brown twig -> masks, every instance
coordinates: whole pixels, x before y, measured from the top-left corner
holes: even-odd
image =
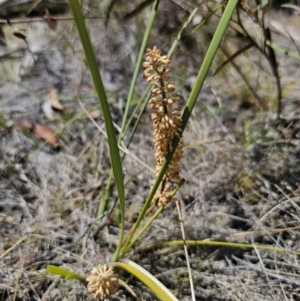
[[[0,18],[0,25],[4,25],[5,24],[9,25],[14,24],[28,23],[37,22],[47,22],[47,18],[49,18],[45,15],[46,16],[38,17],[34,17],[20,18],[8,19]],[[71,16],[51,16],[51,20],[56,21],[71,21],[75,19]],[[101,19],[102,17],[91,16],[89,17],[84,17],[87,19]]]

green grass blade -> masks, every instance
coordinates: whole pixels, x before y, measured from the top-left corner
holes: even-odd
[[[175,246],[182,246],[186,244],[190,246],[206,246],[225,247],[245,249],[253,249],[255,248],[259,250],[276,252],[281,253],[290,252],[290,253],[295,255],[300,256],[300,252],[294,251],[289,249],[269,246],[265,245],[256,245],[243,243],[225,242],[220,241],[200,240],[175,240],[173,241],[165,242],[152,244],[147,246],[143,248],[141,248],[141,250],[146,251],[148,251],[154,248],[165,248]]]
[[[143,268],[137,264],[133,262],[128,259],[124,259],[119,262],[112,264],[116,267],[122,268],[124,270],[128,272],[137,278],[150,288],[151,290],[160,300],[165,301],[178,301],[178,299],[159,281],[156,278]]]
[[[216,9],[215,9],[208,14],[193,30],[191,33],[191,35],[192,35],[202,27],[218,10],[222,9],[225,5],[225,3],[220,4]]]
[[[171,58],[174,53],[177,46],[182,36],[182,34],[187,27],[193,19],[197,12],[199,8],[197,6],[191,13],[186,21],[183,25],[179,32],[178,33],[175,40],[174,40],[170,49],[168,53],[168,58]]]
[[[63,268],[57,266],[49,265],[48,265],[46,269],[48,273],[55,274],[53,275],[58,275],[65,278],[67,280],[76,279],[80,281],[85,284],[86,283],[86,279],[82,276],[78,274]]]
[[[222,16],[217,28],[210,45],[208,49],[197,77],[194,86],[188,99],[187,104],[182,117],[183,121],[182,122],[182,131],[184,131],[197,99],[202,87],[212,62],[215,55],[226,30],[232,15],[239,1],[240,0],[229,0],[229,1]]]
[[[265,44],[269,46],[273,49],[278,52],[295,59],[298,60],[300,60],[300,56],[297,54],[287,51],[287,50],[280,47],[273,43],[269,40],[265,38],[262,34],[257,31],[256,30],[256,34],[267,43]]]
[[[143,57],[145,53],[146,46],[148,41],[155,18],[160,0],[155,0],[145,33],[143,39],[140,49],[134,72],[129,91],[122,123],[121,130],[121,134],[119,140],[119,141],[123,138],[125,126],[127,118],[133,95],[138,75],[140,71],[140,67],[142,63]]]
[[[109,108],[107,101],[106,93],[103,84],[99,70],[98,65],[87,29],[85,23],[78,0],[69,0],[69,4],[74,17],[74,19],[85,54],[88,65],[98,97],[99,102],[103,113],[108,139],[111,161],[118,192],[120,203],[121,220],[120,231],[120,237],[119,244],[114,255],[113,260],[117,260],[123,238],[124,226],[125,202],[124,182],[123,178],[121,161],[117,141]]]
[[[162,206],[157,209],[157,210],[154,214],[146,223],[142,228],[137,235],[133,237],[134,231],[129,235],[128,240],[128,241],[122,250],[123,255],[124,254],[127,253],[130,249],[135,243],[140,236],[149,228],[151,224],[160,214],[164,209],[164,207]],[[185,181],[186,180],[182,179],[176,188],[172,193],[173,196],[175,196],[178,191],[184,183]]]
[[[155,18],[160,0],[156,0],[153,7],[149,20],[143,40],[140,49],[138,57],[130,87],[127,99],[121,127],[121,132],[118,140],[120,144],[120,142],[124,136],[128,129],[132,118],[126,123],[129,110],[131,104],[134,91],[141,64],[142,62],[146,47]],[[101,216],[104,212],[106,205],[106,201],[108,197],[106,192],[105,195],[101,198],[100,207],[99,205],[97,216]],[[107,181],[106,190],[104,191],[108,192],[107,188],[111,186],[112,177],[110,176]],[[124,154],[122,160],[125,158],[126,154]],[[131,136],[130,142],[132,138]]]
[[[98,206],[97,214],[97,218],[98,218],[104,214],[105,209],[107,206],[107,201],[109,198],[110,189],[112,180],[113,180],[113,171],[114,170],[110,169],[109,175],[107,178],[107,180],[103,194],[100,200],[100,202]],[[100,218],[99,223],[101,220]]]
[[[148,85],[148,86],[144,92],[139,103],[136,107],[127,123],[125,131],[126,133],[135,115],[139,108],[139,113],[137,117],[134,125],[130,134],[127,142],[126,147],[129,148],[140,121],[143,114],[144,113],[147,106],[150,95],[150,93],[151,85]]]
[[[142,208],[137,220],[133,226],[132,230],[129,237],[127,239],[122,249],[122,255],[123,255],[128,251],[130,246],[132,245],[132,241],[131,240],[140,224],[144,218],[148,208],[149,208],[152,200],[154,196],[165,173],[169,164],[170,160],[168,162],[166,159],[166,161],[157,177],[157,178]]]

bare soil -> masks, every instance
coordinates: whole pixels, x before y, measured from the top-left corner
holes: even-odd
[[[115,248],[118,236],[117,213],[105,218],[105,224],[99,224],[95,220],[100,200],[104,193],[110,169],[110,162],[104,124],[76,30],[72,21],[60,21],[55,32],[44,22],[24,23],[3,27],[7,45],[0,50],[0,300],[92,300],[85,287],[76,281],[67,281],[46,273],[47,264],[62,266],[86,276],[94,265],[109,262]],[[280,119],[276,119],[276,84],[269,65],[256,49],[250,49],[226,66],[214,77],[211,72],[202,90],[187,129],[184,134],[185,149],[181,175],[186,181],[178,195],[182,208],[187,239],[246,243],[281,248],[282,252],[215,246],[189,246],[189,252],[197,300],[279,300],[300,300],[300,258],[291,251],[300,251],[300,201],[299,197],[300,157],[299,61],[287,55],[276,52],[282,91],[282,105]],[[100,19],[87,21],[116,127],[120,125],[139,47],[150,11],[150,7],[128,20],[119,19],[136,7],[136,2],[129,3],[126,9],[113,9],[107,28],[104,27],[104,4],[91,1],[85,4],[85,11],[100,15]],[[191,295],[183,247],[160,247],[159,243],[181,238],[176,206],[172,203],[167,206],[162,214],[127,256],[151,272],[181,300],[191,300]],[[150,112],[146,109],[124,162],[124,173],[126,183],[126,230],[133,224],[153,181],[153,154]],[[185,101],[193,84],[217,21],[217,17],[195,34],[182,39],[172,61],[172,78]],[[163,1],[148,46],[156,45],[166,54],[178,31],[195,3],[184,1]],[[275,44],[289,52],[297,53],[300,46],[299,31],[300,19],[297,14],[288,14],[282,11],[270,11],[267,21]],[[244,43],[233,34],[234,23],[212,66],[212,72]],[[148,290],[133,278],[128,283],[142,300],[154,300]],[[252,37],[262,44],[256,32],[257,25],[242,12],[244,26]],[[112,300],[133,300],[124,288],[120,288]],[[136,101],[146,86],[141,72],[135,94]],[[112,185],[107,213],[117,200],[117,190]],[[57,94],[62,108],[52,108],[51,91]],[[41,135],[48,131],[57,137],[53,143],[46,143]],[[12,33],[17,29],[26,35],[27,44]],[[37,132],[37,126],[42,126],[41,132]],[[152,244],[159,244],[154,248],[148,248]],[[89,113],[98,126],[90,120]],[[204,4],[201,14],[205,14]]]

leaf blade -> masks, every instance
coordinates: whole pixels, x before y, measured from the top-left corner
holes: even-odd
[[[123,259],[118,262],[114,263],[114,266],[116,266],[125,270],[136,277],[152,290],[152,291],[160,300],[165,301],[179,301],[172,293],[172,292],[165,287],[160,281],[139,265],[128,259]]]

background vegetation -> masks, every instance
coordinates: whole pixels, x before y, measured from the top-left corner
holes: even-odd
[[[184,133],[185,147],[181,170],[185,182],[178,195],[181,205],[187,239],[243,243],[252,245],[252,249],[230,248],[220,242],[215,246],[201,245],[188,247],[197,300],[295,300],[299,298],[299,259],[293,251],[299,250],[299,152],[298,113],[299,89],[297,81],[299,66],[298,6],[269,10],[263,2],[256,17],[257,3],[242,3],[232,18],[197,101]],[[13,15],[3,29],[0,74],[1,137],[0,144],[0,278],[0,300],[85,300],[91,298],[84,285],[75,280],[65,281],[46,272],[46,265],[60,266],[82,275],[88,275],[93,266],[110,262],[119,242],[119,197],[114,181],[110,179],[110,158],[103,117],[77,32],[68,12],[62,18],[55,16],[49,7],[48,22],[32,22],[23,11],[21,16]],[[82,5],[104,86],[116,134],[120,131],[140,47],[146,31],[153,3],[134,1],[125,4],[118,1],[85,1]],[[189,97],[199,70],[225,7],[216,2],[178,1],[160,1],[147,46],[158,46],[165,55],[172,49],[172,79],[181,93],[183,107]],[[141,209],[152,185],[154,164],[150,110],[134,111],[147,87],[140,69],[128,112],[133,116],[121,145],[121,157],[125,154],[122,172],[125,177],[125,230],[129,230]],[[191,293],[183,247],[174,243],[181,235],[175,203],[171,203],[126,256],[147,270],[172,291],[179,300],[190,300]],[[126,280],[141,300],[152,300],[151,291],[129,275],[121,272],[121,279]],[[126,289],[121,287],[112,299],[123,300],[132,298]],[[260,250],[261,245],[280,248],[283,252]],[[141,118],[134,135],[130,136],[140,112]],[[269,28],[272,45],[261,37],[268,35]],[[41,18],[39,12],[33,12],[36,18]],[[176,47],[171,48],[178,37]]]

